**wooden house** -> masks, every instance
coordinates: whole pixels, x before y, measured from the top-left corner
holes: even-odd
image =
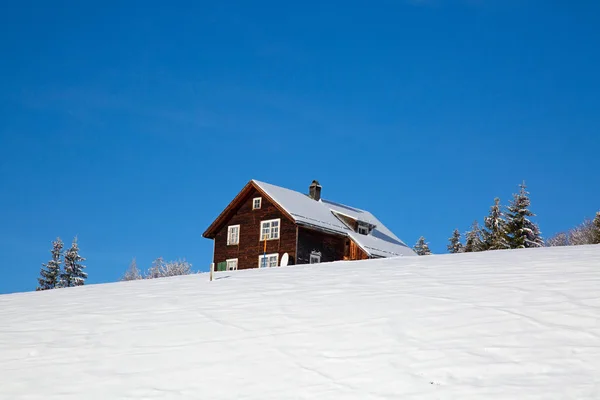
[[[216,270],[230,270],[279,266],[283,256],[288,260],[288,265],[402,256],[416,256],[415,252],[397,237],[369,212],[329,201],[321,198],[322,187],[317,181],[313,181],[307,194],[302,193],[252,179],[245,186],[204,232],[203,237],[214,240],[213,260]]]

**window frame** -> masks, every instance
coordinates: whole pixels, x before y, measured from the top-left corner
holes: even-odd
[[[252,210],[262,209],[262,197],[254,197],[252,201]],[[258,207],[256,207],[256,202],[258,199]]]
[[[357,229],[357,233],[364,235],[368,235],[370,230],[368,225],[362,224],[358,224]]]
[[[282,219],[278,218],[277,219],[265,220],[261,221],[260,225],[259,238],[259,242],[261,242],[267,240],[276,240],[280,239],[281,229],[281,220]],[[276,237],[272,237],[272,233],[273,229],[272,226],[274,222],[277,222],[277,235]],[[263,232],[265,224],[269,224],[268,232],[268,236],[265,240]]]
[[[228,226],[227,235],[227,246],[234,245],[239,245],[240,239],[240,231],[241,229],[239,224],[235,225],[232,225]],[[233,229],[233,228],[237,228],[237,241],[234,243],[235,242],[231,242],[231,233]]]
[[[322,254],[319,252],[314,251],[310,253],[309,260],[309,264],[316,264],[321,263],[321,260]],[[313,259],[317,259],[317,261],[313,263]]]
[[[271,253],[266,255],[260,254],[258,257],[258,268],[262,268],[278,267],[279,261],[279,253]],[[271,258],[275,257],[275,265],[271,267]],[[263,263],[262,261],[265,257],[267,260],[267,266],[263,267]]]
[[[238,258],[234,258],[232,259],[227,259],[226,262],[226,271],[233,271],[238,269]],[[230,264],[230,262],[232,262],[235,261],[235,267],[232,269],[229,268]]]

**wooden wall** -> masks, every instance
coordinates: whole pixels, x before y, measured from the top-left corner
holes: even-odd
[[[260,195],[255,188],[242,200],[241,204],[229,220],[218,232],[214,240],[214,257],[213,262],[217,264],[228,259],[238,258],[238,269],[258,268],[258,256],[263,254],[264,242],[259,240],[260,236],[260,221],[280,218],[280,239],[267,241],[267,254],[278,253],[280,261],[283,254],[287,252],[290,258],[289,265],[295,264],[296,256],[295,252],[296,246],[296,227],[293,221],[288,219],[271,203],[264,197]],[[227,245],[227,226],[240,224],[240,236],[239,245]],[[252,202],[254,197],[262,197],[262,207],[256,210],[252,210]]]
[[[321,262],[326,262],[342,260],[344,257],[344,251],[346,238],[342,236],[334,235],[301,227],[298,227],[298,251],[296,263],[299,264],[308,264],[310,261],[310,253],[313,251],[317,251],[321,252]]]
[[[344,255],[344,260],[360,260],[369,259],[368,254],[363,251],[354,241],[348,239],[346,243]]]

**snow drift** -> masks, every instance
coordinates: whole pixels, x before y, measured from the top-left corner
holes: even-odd
[[[209,283],[207,274],[89,286],[0,296],[0,399],[472,399],[600,399],[600,245],[346,262],[220,273]]]

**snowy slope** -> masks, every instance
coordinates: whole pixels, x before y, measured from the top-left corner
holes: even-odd
[[[600,399],[600,246],[488,252],[475,254],[401,258],[220,273],[219,279],[208,283],[207,274],[0,296],[0,399],[442,399]]]

